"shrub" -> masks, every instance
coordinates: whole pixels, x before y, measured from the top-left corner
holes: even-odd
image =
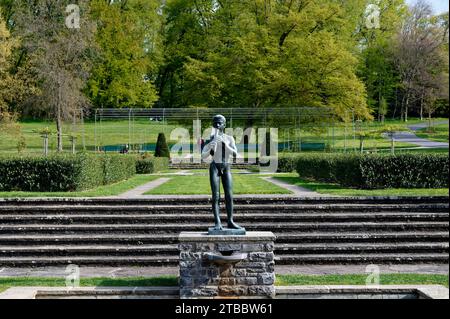
[[[7,191],[17,190],[42,192],[47,191],[69,191],[82,190],[101,185],[103,181],[103,166],[101,161],[98,157],[82,154],[77,156],[71,155],[58,155],[47,157],[20,157],[4,158],[0,159],[0,190]]]
[[[361,171],[364,181],[364,187],[369,188],[448,188],[449,184],[449,159],[447,154],[402,154],[391,156],[367,156],[361,158]]]
[[[137,174],[150,174],[160,172],[166,169],[168,169],[169,165],[169,159],[165,157],[160,157],[156,158],[141,158],[136,161],[136,170]]]
[[[136,159],[134,156],[122,155],[115,154],[113,155],[102,155],[103,169],[103,184],[105,185],[128,179],[129,178],[136,174]]]
[[[371,189],[382,188],[446,188],[449,184],[448,176],[449,170],[449,159],[447,155],[443,154],[412,154],[390,155],[359,155],[337,154],[309,154],[297,156],[297,172],[301,178],[325,182],[337,183],[343,186]]]
[[[166,140],[164,133],[159,133],[156,146],[155,153],[155,157],[163,157],[170,158],[170,153]]]
[[[335,156],[328,154],[306,154],[304,155],[299,155],[297,158],[296,168],[299,176],[305,179],[310,179],[325,182],[334,182],[334,175],[333,177],[334,167],[333,169]]]
[[[287,173],[292,172],[296,170],[297,156],[291,155],[283,155],[278,157],[278,168],[277,172],[285,172]]]
[[[77,191],[84,190],[126,179],[135,174],[135,158],[131,156],[92,155],[90,154],[81,153],[76,155],[54,155],[47,157],[6,157],[0,158],[0,191],[7,191],[57,192]]]

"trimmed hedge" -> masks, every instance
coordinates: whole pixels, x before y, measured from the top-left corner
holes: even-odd
[[[288,173],[293,172],[296,170],[297,164],[297,156],[291,155],[282,155],[284,156],[279,156],[278,161],[278,167],[277,172],[284,173]]]
[[[105,185],[128,179],[136,174],[136,158],[133,156],[115,154],[113,155],[102,155],[101,159],[103,163],[103,184]]]
[[[92,155],[83,153],[75,155],[55,155],[47,157],[6,157],[0,158],[0,191],[58,192],[80,191],[115,182],[129,178],[135,174],[135,158],[131,156]]]
[[[301,178],[324,182],[335,183],[348,187],[367,189],[400,188],[447,188],[449,184],[448,173],[449,175],[449,157],[445,154],[416,154],[382,155],[372,154],[366,155],[330,154],[298,155],[296,162],[298,174]]]
[[[169,158],[163,157],[156,157],[154,158],[150,158],[138,159],[136,162],[136,170],[137,174],[150,174],[160,172],[169,168]]]

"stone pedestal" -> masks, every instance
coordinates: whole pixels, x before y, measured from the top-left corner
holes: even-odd
[[[248,232],[244,235],[230,235],[226,236],[210,235],[205,232],[182,232],[179,237],[180,263],[180,298],[184,299],[195,298],[273,298],[275,294],[274,283],[275,279],[274,266],[274,245],[275,237],[272,232]]]

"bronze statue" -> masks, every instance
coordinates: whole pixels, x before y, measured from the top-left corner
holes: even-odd
[[[209,229],[209,235],[241,235],[245,234],[245,229],[236,224],[233,220],[233,204],[232,179],[231,168],[233,157],[237,156],[237,150],[234,138],[224,133],[226,125],[226,120],[224,116],[220,115],[216,115],[213,119],[213,133],[210,140],[203,149],[202,154],[202,158],[206,160],[210,155],[213,159],[210,165],[209,171],[212,194],[212,206],[215,222],[215,226]],[[222,179],[223,188],[225,193],[225,200],[227,216],[227,223],[228,229],[224,229],[221,224],[219,203],[220,201],[220,179]]]

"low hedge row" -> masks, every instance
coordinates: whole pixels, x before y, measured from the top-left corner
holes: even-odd
[[[7,191],[57,192],[77,191],[84,190],[108,184],[127,179],[136,173],[136,160],[133,156],[113,155],[100,155],[78,154],[76,155],[57,155],[46,157],[6,157],[0,158],[0,191]]]
[[[445,154],[416,154],[382,155],[373,154],[367,155],[329,154],[307,154],[296,156],[296,170],[301,178],[325,182],[336,183],[348,187],[353,187],[365,189],[404,188],[447,188],[449,185],[449,157]]]
[[[288,173],[295,171],[297,166],[297,159],[298,157],[294,155],[284,155],[278,157],[278,167],[277,171],[279,172]]]
[[[137,174],[150,174],[160,172],[169,168],[169,158],[163,157],[152,157],[154,158],[150,158],[138,159],[136,162],[136,170]]]

